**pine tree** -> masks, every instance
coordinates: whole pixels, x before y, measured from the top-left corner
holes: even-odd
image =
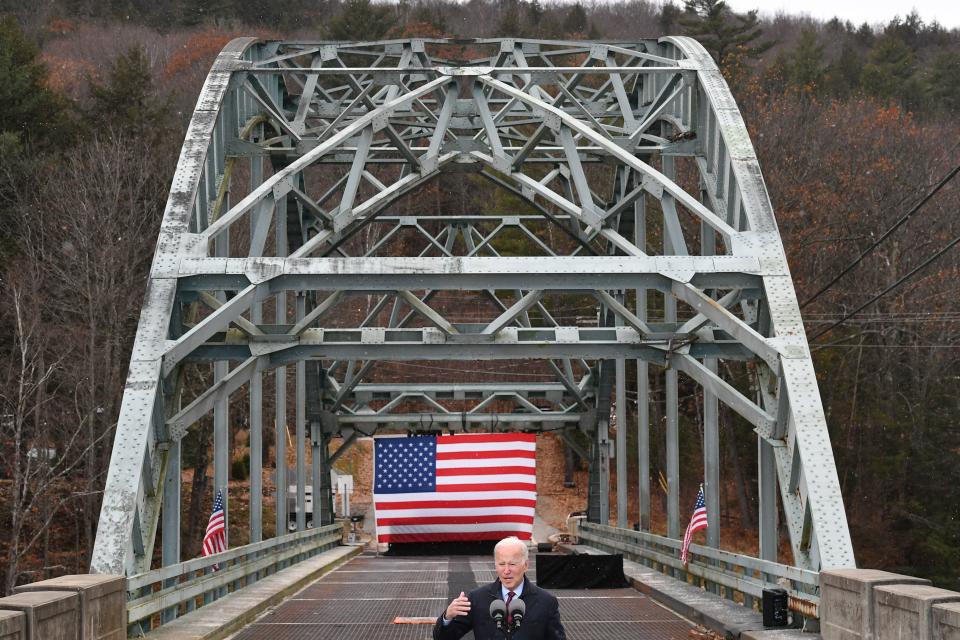
[[[90,132],[101,129],[105,125],[117,132],[129,135],[134,139],[150,144],[157,142],[172,130],[172,113],[170,98],[161,98],[154,95],[154,85],[148,59],[142,47],[133,47],[125,53],[118,56],[108,74],[108,81],[104,84],[91,84],[91,104],[84,116]]]
[[[905,89],[913,73],[916,59],[914,53],[901,38],[895,35],[883,35],[869,53],[869,62],[864,66],[861,78],[861,85],[866,94],[886,99],[899,99],[905,96]]]
[[[538,30],[545,11],[539,0],[533,0],[526,4],[526,16],[528,22],[534,31]]]
[[[862,55],[856,48],[849,43],[845,43],[838,58],[827,67],[824,80],[827,93],[834,96],[846,97],[858,90],[863,69],[865,63]]]
[[[341,7],[341,11],[329,23],[327,29],[327,37],[333,40],[348,41],[366,41],[377,40],[384,36],[393,26],[395,22],[390,7],[374,5],[370,0],[346,0]]]
[[[589,27],[589,22],[587,14],[582,4],[578,1],[570,8],[565,17],[562,26],[563,32],[568,35],[577,34],[587,34]]]
[[[37,59],[39,51],[36,45],[27,39],[12,16],[0,16],[0,134],[8,133],[7,144],[12,144],[13,136],[26,148],[33,150],[61,141],[68,124],[63,98],[45,86],[46,69]]]
[[[804,29],[797,47],[793,51],[790,57],[790,61],[787,66],[788,79],[792,84],[813,89],[821,88],[825,70],[824,63],[824,45],[820,43],[815,32],[810,29]]]
[[[662,5],[660,15],[658,21],[662,33],[668,35],[673,33],[677,28],[682,15],[682,11],[679,6],[668,0]]]
[[[522,20],[517,0],[504,0],[501,4],[500,16],[496,32],[498,36],[505,37],[525,37],[527,34]]]
[[[711,54],[721,68],[732,53],[741,52],[748,57],[757,57],[774,45],[772,41],[757,41],[762,33],[755,9],[743,15],[732,12],[723,0],[684,0],[684,15],[679,19],[679,23],[685,30],[685,34],[696,38]]]
[[[40,50],[23,33],[13,16],[0,16],[0,266],[14,250],[11,214],[24,206],[24,197],[35,185],[44,156],[58,147],[69,144],[72,131],[66,112],[66,102],[62,97],[45,86],[46,69],[37,59]]]
[[[927,92],[934,107],[956,113],[960,112],[960,52],[949,51],[940,53],[930,64],[926,80],[927,86]]]

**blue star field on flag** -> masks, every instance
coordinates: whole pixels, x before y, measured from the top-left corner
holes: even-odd
[[[432,492],[436,490],[436,436],[418,436],[406,438],[381,438],[376,440],[375,493],[401,493]]]

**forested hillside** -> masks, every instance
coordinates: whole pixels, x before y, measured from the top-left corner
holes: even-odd
[[[0,524],[1,590],[56,574],[86,571],[146,275],[183,134],[210,63],[224,44],[239,35],[360,40],[417,36],[466,38],[484,36],[627,40],[685,33],[698,38],[715,56],[737,98],[757,150],[788,254],[815,359],[847,510],[860,564],[930,577],[943,586],[960,589],[960,294],[960,177],[960,30],[923,22],[916,14],[893,16],[882,26],[734,13],[718,0],[690,0],[682,5],[637,0],[592,4],[507,0],[427,0],[380,4],[362,0],[175,0],[47,0],[32,4],[0,0]],[[749,523],[756,515],[753,435],[733,428],[728,415],[723,420],[725,478],[724,519]],[[185,523],[185,539],[199,540],[207,511],[205,438],[192,433],[195,458],[184,463],[199,470]],[[462,196],[442,190],[430,193],[439,206]],[[697,408],[691,405],[682,422],[696,435]],[[699,466],[691,447],[685,466]],[[654,474],[662,463],[663,452],[654,455]]]

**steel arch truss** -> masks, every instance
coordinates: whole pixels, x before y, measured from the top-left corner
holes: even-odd
[[[129,574],[148,568],[159,523],[179,531],[180,440],[210,412],[214,417],[216,485],[227,484],[227,399],[242,389],[248,393],[251,448],[261,448],[265,374],[273,378],[274,423],[286,425],[288,392],[295,406],[298,500],[303,505],[306,440],[313,446],[313,486],[326,487],[326,467],[359,436],[390,428],[424,430],[485,428],[543,430],[582,431],[590,437],[591,478],[590,517],[606,523],[611,398],[626,399],[625,362],[638,363],[641,526],[649,527],[649,380],[660,371],[664,374],[669,535],[679,536],[678,372],[697,385],[703,401],[705,477],[712,543],[718,542],[718,406],[722,402],[755,430],[760,459],[761,557],[775,560],[778,504],[786,518],[795,565],[806,567],[853,565],[853,555],[821,401],[790,275],[761,173],[738,109],[709,55],[694,40],[672,37],[632,44],[503,40],[337,43],[233,41],[217,58],[198,101],[169,196],[130,366],[94,553],[94,571]],[[434,186],[441,174],[460,174],[461,186],[505,194],[524,211],[432,211],[412,196]],[[524,361],[534,364],[454,383],[416,375],[439,361]],[[619,501],[626,497],[626,414],[624,401],[616,403]],[[259,452],[251,467],[251,540],[261,538]],[[179,562],[179,536],[167,536],[163,545],[163,564]],[[412,363],[401,378],[377,375],[388,360]],[[213,374],[198,392],[195,373],[211,362]],[[723,371],[740,361],[750,384]],[[327,457],[327,443],[335,435],[345,438],[339,451]],[[285,459],[285,436],[276,437],[277,460]],[[281,496],[287,471],[281,463],[276,472]],[[281,499],[276,526],[286,527]],[[617,517],[626,525],[625,501]]]

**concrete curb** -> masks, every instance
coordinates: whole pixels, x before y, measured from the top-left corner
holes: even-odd
[[[339,567],[363,551],[363,545],[339,546],[274,574],[218,600],[213,604],[182,616],[176,620],[146,634],[146,640],[221,640],[238,631],[268,609],[301,590],[310,583]]]
[[[821,635],[814,633],[807,633],[794,629],[764,629],[761,614],[740,605],[624,558],[624,573],[633,588],[682,616],[732,640],[821,640]],[[573,553],[606,553],[583,545],[560,545]]]

